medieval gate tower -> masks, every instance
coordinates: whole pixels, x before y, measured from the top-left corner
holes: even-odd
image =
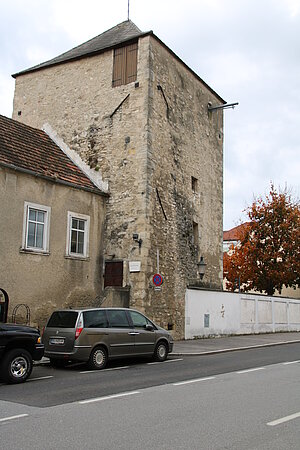
[[[206,264],[205,283],[218,289],[222,286],[223,145],[223,120],[222,109],[210,112],[207,104],[224,105],[224,100],[215,92],[152,32],[142,32],[128,20],[81,45],[49,61],[13,75],[16,80],[13,118],[37,128],[42,128],[46,124],[93,169],[101,173],[103,180],[108,182],[108,192],[103,273],[94,273],[103,280],[103,289],[99,294],[99,298],[113,301],[118,297],[127,299],[130,306],[139,309],[163,326],[173,330],[178,337],[183,336],[185,293],[187,285],[199,285],[198,264],[202,256]],[[152,280],[158,270],[165,280],[159,290],[155,289]]]

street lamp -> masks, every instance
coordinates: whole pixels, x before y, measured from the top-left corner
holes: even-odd
[[[206,269],[206,265],[207,265],[204,261],[203,255],[202,257],[201,255],[200,260],[197,264],[198,266],[198,272],[201,280],[203,279]]]

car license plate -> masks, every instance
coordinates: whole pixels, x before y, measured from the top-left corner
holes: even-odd
[[[50,338],[49,340],[49,344],[52,345],[64,345],[65,339],[63,338]]]

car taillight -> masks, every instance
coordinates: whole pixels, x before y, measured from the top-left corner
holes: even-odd
[[[77,327],[75,333],[75,339],[77,339],[81,333],[83,329],[82,327]]]
[[[75,340],[79,337],[83,329],[83,318],[82,314],[80,314],[77,322],[75,333]]]

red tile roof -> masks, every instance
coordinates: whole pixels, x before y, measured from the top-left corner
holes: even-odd
[[[51,181],[70,185],[73,187],[90,191],[98,194],[105,195],[82,171],[79,167],[72,162],[69,158],[51,139],[44,131],[30,127],[24,124],[0,115],[0,165],[14,169],[24,171],[47,179]]]
[[[249,223],[250,222],[245,222],[227,231],[224,231],[223,234],[223,241],[238,241],[240,238],[241,233],[244,229],[248,227]]]

